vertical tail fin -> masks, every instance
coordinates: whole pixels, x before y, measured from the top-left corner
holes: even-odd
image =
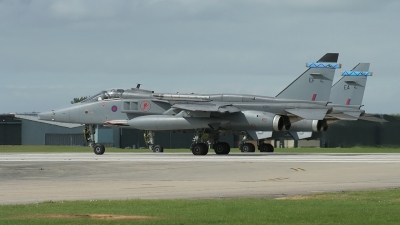
[[[280,98],[295,99],[314,101],[324,101],[328,102],[330,94],[333,81],[334,74],[336,69],[342,67],[337,62],[339,54],[337,53],[327,53],[319,60],[315,63],[307,63],[308,69],[289,85],[276,96]]]
[[[337,82],[333,86],[331,92],[330,101],[332,104],[349,105],[357,105],[361,106],[364,94],[366,84],[367,80],[367,77],[372,75],[369,70],[370,63],[360,63],[350,71],[343,71],[342,74],[343,77]]]

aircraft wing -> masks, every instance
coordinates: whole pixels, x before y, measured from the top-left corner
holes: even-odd
[[[311,120],[323,120],[325,117],[328,110],[326,109],[285,109],[286,112],[293,114],[304,119]]]
[[[226,112],[232,113],[242,111],[239,109],[231,105],[223,104],[176,104],[172,105],[172,108],[176,108],[184,110],[195,111],[215,112],[225,113]]]

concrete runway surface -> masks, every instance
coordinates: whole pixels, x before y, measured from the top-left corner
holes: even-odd
[[[0,204],[9,204],[32,203],[47,201],[113,199],[165,199],[186,198],[190,199],[209,198],[260,197],[272,198],[335,191],[361,190],[395,188],[400,187],[400,154],[299,154],[277,153],[249,154],[235,153],[223,156],[211,154],[204,156],[195,156],[190,153],[106,153],[100,156],[90,153],[0,153]]]

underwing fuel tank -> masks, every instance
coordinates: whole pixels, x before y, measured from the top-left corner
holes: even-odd
[[[274,114],[257,111],[246,111],[238,113],[230,114],[221,118],[203,117],[182,117],[170,115],[156,115],[140,116],[124,122],[124,124],[136,129],[147,130],[177,130],[196,129],[209,128],[217,130],[217,129],[230,130],[266,130],[281,131],[286,127],[284,117]]]
[[[212,128],[213,124],[220,124],[223,122],[219,119],[213,118],[202,118],[182,117],[178,117],[170,115],[149,115],[147,116],[143,116],[137,117],[128,121],[127,120],[127,125],[133,128],[143,130],[178,130],[191,129],[208,128]]]

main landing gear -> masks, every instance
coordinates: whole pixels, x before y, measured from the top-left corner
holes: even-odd
[[[255,148],[254,144],[246,142],[248,139],[249,138],[245,135],[242,140],[240,145],[239,148],[241,151],[242,152],[255,152]],[[264,143],[265,140],[264,139],[260,139],[259,141],[258,139],[258,150],[260,150],[260,152],[274,152],[274,148],[271,144],[267,143]]]
[[[96,125],[89,125],[85,124],[84,129],[84,136],[85,140],[88,144],[89,147],[93,148],[93,150],[96,155],[100,155],[104,154],[105,150],[105,146],[104,145],[99,143],[95,143],[95,137],[94,137]]]
[[[209,150],[209,146],[208,145],[204,143],[204,139],[202,138],[204,135],[204,130],[196,130],[193,139],[190,149],[192,151],[193,155],[205,155],[207,154]],[[229,154],[230,150],[230,146],[228,143],[224,142],[219,142],[219,133],[215,133],[217,134],[213,134],[214,136],[213,142],[214,140],[213,148],[215,153],[219,155]]]

